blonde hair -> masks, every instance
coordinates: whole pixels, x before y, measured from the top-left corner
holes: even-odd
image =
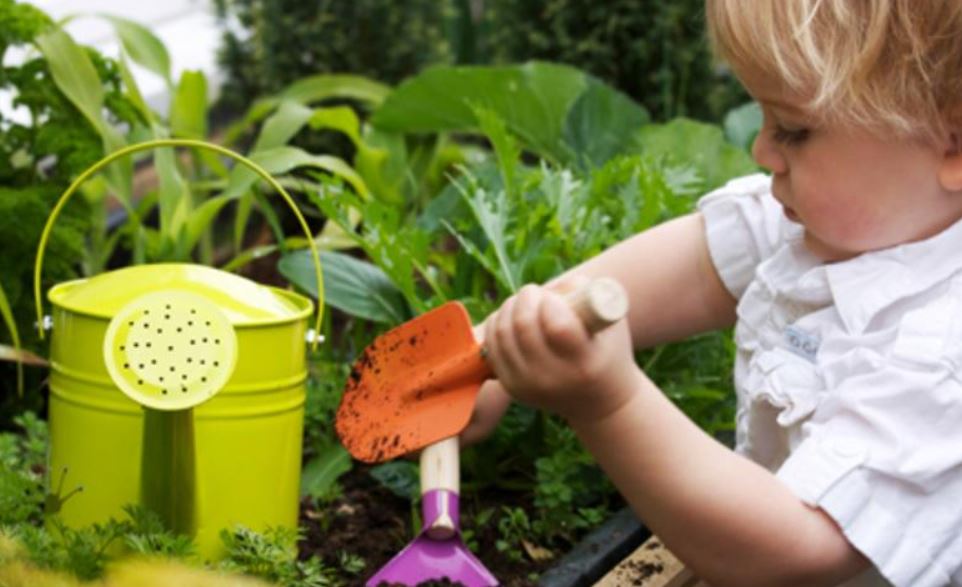
[[[709,34],[717,54],[731,65],[737,74],[753,73],[778,78],[788,91],[805,96],[807,109],[821,121],[849,123],[882,132],[943,141],[948,134],[962,128],[962,0],[707,0],[706,12]]]

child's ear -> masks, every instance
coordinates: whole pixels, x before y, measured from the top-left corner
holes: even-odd
[[[939,173],[939,180],[944,190],[955,192],[962,191],[962,133],[957,132],[952,134],[950,146],[946,151],[943,160]]]

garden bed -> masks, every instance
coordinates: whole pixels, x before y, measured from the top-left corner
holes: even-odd
[[[317,556],[329,564],[339,564],[343,552],[362,558],[365,566],[358,576],[357,584],[361,585],[413,539],[412,506],[408,500],[394,494],[368,475],[368,467],[359,467],[341,478],[342,494],[333,503],[317,508],[309,498],[301,502],[300,526],[307,531],[298,546],[300,559]],[[650,534],[627,508],[622,509],[562,556],[541,560],[532,560],[528,553],[497,548],[500,538],[495,524],[473,525],[474,514],[485,509],[517,504],[515,496],[493,491],[486,491],[476,495],[466,495],[462,525],[467,532],[472,551],[498,579],[503,587],[541,586],[546,587],[586,587],[592,585],[628,556]]]
[[[302,501],[300,525],[307,531],[305,537],[299,544],[299,557],[305,559],[313,555],[332,565],[338,564],[343,553],[359,556],[364,560],[364,570],[359,573],[357,584],[361,585],[413,539],[412,506],[408,500],[394,494],[368,475],[369,467],[358,467],[340,478],[343,493],[333,502],[316,509],[308,498]],[[497,508],[507,503],[504,496],[494,492],[484,492],[478,495],[465,495],[463,501],[462,527],[467,532],[472,551],[499,580],[504,587],[522,587],[536,584],[536,576],[553,565],[553,560],[533,561],[522,553],[510,550],[499,551],[496,546],[499,539],[497,528],[493,523],[480,526],[472,525],[473,513],[489,508]]]

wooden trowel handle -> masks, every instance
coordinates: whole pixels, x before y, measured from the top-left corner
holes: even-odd
[[[623,286],[613,278],[604,277],[594,279],[578,288],[563,294],[565,300],[579,317],[589,332],[593,334],[602,330],[618,321],[626,315],[628,310],[628,301],[627,294]],[[484,322],[473,327],[474,335],[479,344],[483,343]]]
[[[628,310],[628,299],[624,287],[614,279],[605,277],[595,279],[569,293],[565,294],[565,299],[591,333],[595,333],[613,324],[625,316]]]

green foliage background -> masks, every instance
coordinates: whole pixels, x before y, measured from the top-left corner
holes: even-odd
[[[382,0],[320,0],[313,2],[294,0],[214,0],[218,13],[223,19],[238,24],[237,31],[229,27],[224,33],[221,60],[228,76],[222,92],[225,105],[239,110],[246,108],[254,97],[279,90],[299,78],[320,73],[353,73],[393,84],[430,64],[449,61],[450,55],[444,31],[446,3],[436,0],[409,0],[386,2]]]
[[[703,31],[703,0],[609,0],[601,3],[588,0],[401,0],[386,2],[375,0],[300,2],[293,0],[216,0],[220,16],[228,23],[220,58],[228,73],[225,103],[236,109],[263,91],[275,91],[297,78],[318,73],[351,71],[393,84],[429,65],[514,63],[538,59],[572,65],[625,92],[648,109],[655,121],[684,116],[717,122],[727,110],[747,100],[736,80],[713,64]]]

